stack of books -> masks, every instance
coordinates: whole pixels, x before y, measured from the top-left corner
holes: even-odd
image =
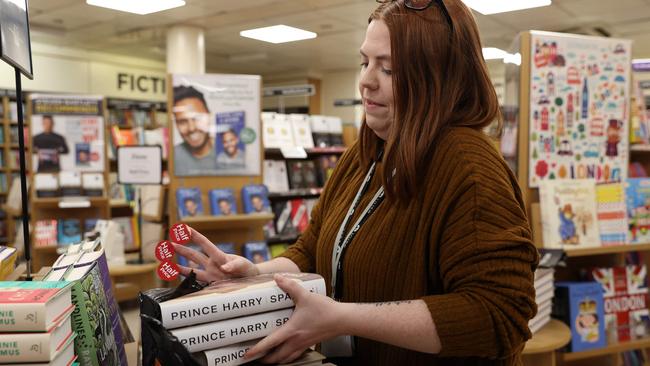
[[[247,350],[288,321],[293,312],[293,303],[289,295],[280,289],[275,282],[271,273],[258,276],[220,281],[214,283],[199,291],[170,300],[159,302],[155,300],[156,289],[143,293],[141,314],[158,319],[167,330],[202,364],[209,365],[236,366],[247,362],[243,358]],[[317,274],[303,273],[286,273],[282,275],[297,282],[304,288],[313,293],[324,294],[326,290],[323,278]]]
[[[127,365],[127,362],[118,305],[112,291],[112,283],[109,275],[107,262],[104,250],[99,240],[94,240],[68,246],[66,253],[58,258],[44,278],[45,284],[70,283],[72,302],[76,307],[72,314],[73,326],[78,336],[74,343],[75,352],[79,357],[79,362],[84,365]]]
[[[0,281],[6,279],[14,270],[16,264],[17,252],[16,248],[4,246],[0,245]]]
[[[0,364],[30,364],[64,366],[72,364],[76,358],[74,348],[74,340],[76,335],[72,328],[71,315],[75,307],[71,301],[71,284],[64,282],[57,283],[16,281],[5,281],[0,283]]]
[[[536,316],[529,321],[529,328],[533,334],[539,330],[551,320],[552,305],[554,294],[554,268],[539,268],[535,271],[534,284],[536,294],[535,299],[538,309]]]

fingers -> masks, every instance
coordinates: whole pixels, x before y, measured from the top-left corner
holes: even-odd
[[[196,230],[190,227],[192,235],[192,242],[198,245],[202,248],[204,253],[210,258],[210,260],[219,265],[224,265],[227,261],[227,257],[225,253],[219,249],[208,239],[203,235]]]
[[[196,275],[197,280],[204,282],[211,282],[215,279],[203,270],[196,269],[187,267],[180,265],[178,265],[179,271],[182,275],[186,277],[190,275],[191,271],[194,271]]]
[[[304,348],[300,347],[295,341],[288,340],[275,349],[263,358],[262,357],[261,362],[265,363],[282,364],[288,363],[293,361],[300,357],[303,353],[306,347]]]
[[[278,274],[273,276],[279,288],[289,294],[291,298],[294,302],[296,304],[309,292],[302,287],[295,281],[286,278]]]
[[[209,259],[207,256],[200,252],[191,248],[178,244],[172,243],[174,249],[177,253],[190,260],[203,266],[203,268],[208,268]]]
[[[289,334],[288,327],[285,325],[263,339],[254,346],[247,351],[244,357],[245,359],[249,360],[257,355],[266,353],[270,350],[284,342],[287,338]]]
[[[236,275],[240,275],[247,270],[249,264],[245,258],[239,257],[234,257],[236,258],[220,267],[221,270],[226,273]]]

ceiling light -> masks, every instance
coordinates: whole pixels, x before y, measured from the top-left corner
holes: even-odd
[[[245,30],[240,32],[240,36],[272,43],[276,44],[301,40],[316,38],[317,34],[315,33],[284,25],[276,25],[274,26]]]
[[[505,58],[508,54],[507,52],[501,49],[492,47],[484,47],[486,48],[482,48],[482,53],[485,60],[500,59],[501,59]]]
[[[480,13],[486,15],[507,12],[526,9],[551,5],[552,0],[519,0],[515,1],[511,0],[492,0],[488,1],[482,0],[462,0],[466,5]]]
[[[143,15],[162,11],[186,5],[184,0],[86,0],[86,4],[121,11]]]

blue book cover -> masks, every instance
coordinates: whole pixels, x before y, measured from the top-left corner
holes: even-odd
[[[571,337],[570,348],[571,352],[577,352],[605,347],[607,344],[607,337],[605,331],[604,302],[602,286],[597,282],[558,282],[555,284],[556,290],[556,294],[561,294],[555,301],[564,303],[555,305],[564,308],[564,318],[571,330]]]
[[[244,212],[248,214],[254,213],[267,212],[271,212],[270,203],[268,197],[268,190],[266,186],[262,185],[247,185],[242,188],[241,194],[243,203]]]
[[[234,194],[232,189],[214,189],[209,191],[209,196],[211,208],[211,214],[216,216],[229,215],[237,214],[237,208],[235,199]]]
[[[217,243],[216,245],[218,249],[219,249],[227,254],[237,254],[237,251],[235,246],[234,243]]]
[[[252,262],[257,264],[270,260],[271,257],[269,248],[266,242],[251,242],[244,244],[243,251],[244,256]]]
[[[193,261],[179,254],[176,255],[176,256],[178,264],[192,269],[203,269],[203,268],[200,264]],[[188,244],[184,246],[193,249],[199,252],[203,253],[203,252],[200,246],[195,244]]]
[[[178,214],[179,220],[186,217],[199,216],[204,214],[201,197],[201,192],[199,188],[178,188],[176,191],[176,197]]]
[[[630,243],[650,243],[650,178],[628,178],[625,190],[629,232],[628,231]]]
[[[245,145],[240,136],[241,131],[245,128],[245,111],[232,111],[234,112],[216,113],[216,150],[217,168],[222,169],[245,168],[246,163],[245,154]]]
[[[66,245],[78,243],[82,241],[82,236],[81,223],[79,219],[60,219],[58,222],[58,245]]]

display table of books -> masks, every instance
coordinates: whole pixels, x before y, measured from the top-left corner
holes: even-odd
[[[550,322],[537,332],[532,337],[526,344],[522,353],[523,357],[524,365],[529,366],[535,366],[539,365],[552,366],[556,365],[556,351],[567,344],[571,339],[571,331],[565,324],[558,320],[552,319]]]

